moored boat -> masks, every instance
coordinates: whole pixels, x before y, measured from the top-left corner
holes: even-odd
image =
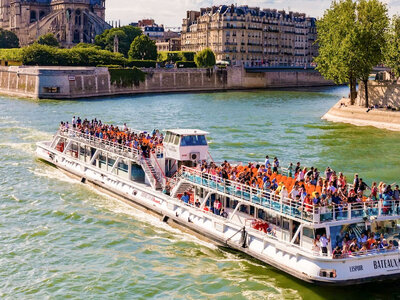
[[[79,178],[85,183],[92,183],[129,201],[158,213],[164,221],[172,220],[214,241],[219,245],[227,246],[245,253],[305,281],[325,284],[346,285],[378,280],[395,279],[400,276],[400,255],[397,241],[399,237],[398,221],[400,217],[400,209],[398,200],[373,201],[369,199],[359,202],[324,206],[306,203],[278,194],[275,190],[238,182],[218,173],[206,171],[200,167],[206,160],[211,161],[205,131],[192,129],[175,129],[165,130],[165,138],[159,131],[154,134],[110,126],[106,132],[73,124],[72,128],[63,124],[52,140],[37,143],[38,157]],[[348,238],[366,244],[365,235],[373,232],[390,242],[387,246],[362,248],[355,251],[336,251],[338,246],[344,244]],[[288,170],[279,168],[277,172],[269,175],[269,179],[292,185],[295,181]],[[114,136],[108,136],[108,131],[113,132]]]

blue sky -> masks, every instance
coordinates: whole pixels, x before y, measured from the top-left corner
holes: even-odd
[[[213,5],[228,4],[236,3],[239,4],[246,4],[250,6],[257,6],[263,8],[271,8],[282,9],[303,12],[308,15],[317,17],[322,16],[325,9],[329,8],[331,0],[269,0],[265,1],[257,0],[232,0],[228,1],[224,0],[217,1],[211,0],[106,0],[106,20],[121,20],[121,24],[125,25],[142,18],[151,18],[155,19],[157,23],[167,26],[180,26],[187,10],[197,10],[201,7],[205,7]],[[400,0],[383,0],[388,4],[389,14],[398,14],[400,11]]]

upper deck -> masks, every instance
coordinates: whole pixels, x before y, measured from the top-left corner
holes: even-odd
[[[375,201],[356,203],[348,203],[345,205],[334,205],[334,203],[324,207],[312,205],[303,204],[292,199],[278,196],[271,191],[264,190],[246,185],[203,172],[193,168],[186,167],[182,167],[180,176],[185,180],[198,186],[206,188],[215,192],[243,202],[247,204],[257,205],[292,219],[312,224],[333,223],[354,223],[369,220],[391,220],[400,219],[400,209],[398,201],[394,200],[382,201]]]

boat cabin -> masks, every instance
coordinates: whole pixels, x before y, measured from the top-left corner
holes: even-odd
[[[185,166],[192,167],[196,166],[200,161],[207,160],[208,156],[208,145],[206,137],[209,133],[198,129],[171,129],[169,130],[165,130],[166,134],[163,144],[164,146],[166,165],[166,174],[172,174],[183,165]]]

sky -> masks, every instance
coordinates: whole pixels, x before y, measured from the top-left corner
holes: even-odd
[[[113,21],[121,20],[121,25],[126,25],[132,22],[136,22],[141,19],[147,18],[151,18],[155,20],[157,24],[163,24],[167,27],[180,27],[182,23],[182,19],[185,18],[187,10],[198,10],[202,7],[206,7],[214,5],[229,4],[235,3],[242,5],[256,6],[262,8],[269,8],[282,9],[296,11],[305,13],[310,16],[317,17],[322,16],[325,10],[330,6],[331,0],[239,0],[221,0],[217,1],[213,0],[106,0],[106,21]],[[391,15],[400,13],[400,0],[382,0],[387,4]]]

